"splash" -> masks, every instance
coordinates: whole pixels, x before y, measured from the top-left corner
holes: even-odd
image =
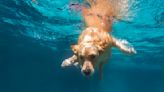
[[[103,5],[102,3],[104,2],[105,3],[104,6],[106,7],[108,6],[112,6],[112,8],[115,13],[115,20],[131,21],[133,20],[133,19],[137,14],[137,13],[139,10],[138,6],[139,2],[140,1],[134,0],[94,0],[96,1],[92,0],[84,0],[83,2],[71,1],[68,6],[68,9],[72,11],[79,12],[81,12],[83,6],[87,6],[89,5],[85,2],[88,1],[95,1],[93,2],[97,1]],[[107,6],[106,2],[110,2],[110,5],[108,4]]]
[[[114,8],[113,8],[116,13],[117,13],[115,17],[117,20],[132,21],[136,14],[139,8],[138,9],[137,4],[140,3],[135,0],[110,0]]]

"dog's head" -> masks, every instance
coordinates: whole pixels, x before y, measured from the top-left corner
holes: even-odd
[[[93,44],[83,44],[79,45],[73,45],[71,46],[74,53],[78,56],[78,60],[79,64],[81,67],[81,71],[83,75],[87,76],[91,76],[94,72],[95,68],[98,63],[98,61],[97,63],[98,58],[103,51],[104,50],[100,47]]]

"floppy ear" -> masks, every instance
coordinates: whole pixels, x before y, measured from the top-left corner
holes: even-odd
[[[104,52],[104,50],[107,46],[108,44],[105,42],[101,42],[97,43],[98,45],[97,46],[100,53]]]
[[[99,54],[100,53],[104,52],[104,48],[100,46],[96,46],[98,47]]]
[[[79,45],[71,45],[71,48],[74,53],[77,54],[77,53],[79,49]]]
[[[82,10],[82,12],[83,16],[87,15],[89,12],[89,10],[85,7],[83,5]]]

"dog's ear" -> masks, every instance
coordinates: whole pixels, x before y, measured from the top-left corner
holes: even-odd
[[[77,54],[79,49],[79,45],[71,45],[71,48],[74,53]]]
[[[107,43],[105,42],[101,42],[97,43],[98,45],[97,46],[100,53],[104,52],[104,50],[107,46]]]
[[[96,46],[98,47],[99,54],[100,53],[104,52],[104,48],[100,46]]]
[[[88,13],[88,9],[87,8],[83,6],[82,8],[82,12],[83,16],[87,14]]]

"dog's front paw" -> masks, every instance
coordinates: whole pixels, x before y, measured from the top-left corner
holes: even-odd
[[[116,43],[115,43],[118,48],[120,48],[120,50],[128,54],[136,54],[137,53],[133,46],[126,40],[120,39],[116,40],[118,39],[115,39]]]
[[[131,46],[128,50],[128,53],[131,54],[136,54],[137,53],[135,49],[132,47]]]
[[[63,67],[71,66],[72,64],[71,60],[70,59],[66,59],[62,62],[61,67],[65,68]]]
[[[79,63],[77,62],[76,61],[73,65],[77,68],[79,67]]]

